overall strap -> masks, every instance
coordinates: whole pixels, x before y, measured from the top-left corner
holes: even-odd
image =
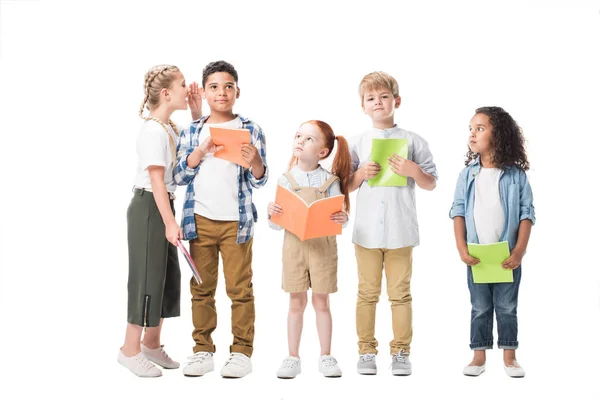
[[[318,189],[319,193],[323,193],[327,191],[332,184],[340,178],[334,175],[330,175],[332,176]]]
[[[294,192],[297,192],[301,190],[301,188],[293,177],[291,173],[291,172],[288,171],[283,175],[287,178],[291,185]]]

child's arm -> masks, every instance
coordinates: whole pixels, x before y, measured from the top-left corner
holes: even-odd
[[[192,168],[188,164],[188,155],[192,153],[194,149],[191,145],[192,132],[196,132],[196,126],[193,124],[181,132],[179,142],[177,146],[177,164],[174,170],[174,179],[177,185],[187,185],[192,181],[196,174],[198,169],[197,166]]]
[[[347,226],[349,219],[349,215],[344,209],[343,211],[337,212],[331,215],[331,220],[332,220],[339,224],[342,224],[342,228],[345,228]],[[340,182],[337,180],[332,183],[328,190],[328,197],[342,195]]]
[[[404,176],[412,178],[419,187],[425,190],[433,190],[436,186],[436,177],[429,173],[424,172],[418,164],[408,159],[406,159],[396,154],[388,159],[390,167],[394,173]]]
[[[456,185],[454,199],[449,215],[449,217],[453,219],[455,240],[457,249],[461,259],[464,263],[471,266],[476,264],[480,261],[469,255],[466,239],[465,208],[466,182],[468,171],[466,168],[459,174]]]
[[[250,168],[245,171],[247,179],[252,187],[256,188],[260,188],[264,186],[268,179],[268,173],[269,171],[266,160],[266,139],[260,127],[255,123],[251,131],[253,137],[256,137],[254,144],[246,144],[242,145],[242,157],[250,164]]]
[[[514,269],[520,266],[527,247],[530,236],[532,225],[532,221],[528,219],[525,219],[520,221],[518,233],[518,238],[517,243],[515,247],[511,252],[511,256],[502,263],[502,267],[506,269]]]
[[[372,178],[376,176],[380,172],[381,168],[378,163],[369,161],[365,163],[350,176],[349,185],[349,192],[352,192],[359,188],[363,182]]]
[[[390,159],[389,164],[391,168],[395,173],[412,178],[421,189],[428,190],[432,190],[436,187],[437,175],[436,167],[433,161],[433,156],[429,149],[428,143],[418,135],[414,135],[412,144],[413,150],[412,160],[405,159],[397,155]]]
[[[268,223],[269,227],[275,230],[282,230],[282,227],[270,221],[272,215],[279,215],[283,214],[283,209],[279,205],[274,202],[270,202],[267,207],[268,217]],[[287,178],[283,174],[278,180],[278,184],[291,190],[291,185]]]
[[[533,197],[531,187],[528,181],[527,175],[524,171],[520,170],[519,175],[520,201],[519,207],[520,219],[517,242],[508,259],[502,264],[504,268],[514,269],[520,266],[527,247],[530,236],[532,226],[535,224],[535,210],[533,204]]]
[[[459,253],[461,259],[466,265],[471,266],[478,264],[479,260],[473,257],[469,254],[467,245],[466,240],[466,226],[464,217],[460,216],[453,217],[454,225],[454,233],[456,242],[456,246]]]
[[[212,141],[212,139],[209,135],[198,147],[192,147],[191,142],[192,132],[196,132],[196,127],[193,123],[189,128],[182,131],[177,149],[177,164],[174,171],[174,179],[177,185],[188,185],[194,178],[198,170],[203,157],[208,153],[213,153],[221,149],[224,146],[216,146]]]
[[[177,247],[177,240],[183,238],[182,232],[172,212],[167,191],[164,182],[165,167],[161,166],[151,165],[148,168],[152,188],[152,192],[166,229],[165,235],[168,241]]]
[[[352,173],[349,180],[348,187],[348,191],[352,192],[359,188],[364,181],[374,177],[378,174],[381,168],[378,163],[372,162],[365,162],[359,169],[360,161],[356,144],[351,145],[351,158],[352,162],[351,169]]]

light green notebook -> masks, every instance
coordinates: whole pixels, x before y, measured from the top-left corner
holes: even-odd
[[[378,175],[368,180],[368,186],[407,186],[407,178],[403,176],[398,175],[393,172],[388,163],[388,158],[392,156],[392,154],[397,154],[404,158],[408,157],[408,139],[372,139],[371,160],[378,163],[381,167],[381,170]]]
[[[480,263],[471,267],[474,283],[494,283],[513,282],[513,271],[509,269],[504,269],[501,265],[510,255],[508,241],[489,244],[478,244],[468,243],[468,250],[470,255],[480,260]]]

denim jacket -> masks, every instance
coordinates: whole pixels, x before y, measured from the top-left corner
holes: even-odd
[[[500,198],[505,218],[504,227],[499,241],[508,241],[510,251],[516,246],[520,220],[530,219],[535,225],[535,215],[532,191],[526,173],[515,165],[501,171],[499,185]],[[477,158],[460,173],[457,183],[453,203],[449,213],[450,219],[459,216],[465,218],[467,243],[479,243],[475,227],[474,214],[475,177],[479,172],[481,167],[479,158]]]

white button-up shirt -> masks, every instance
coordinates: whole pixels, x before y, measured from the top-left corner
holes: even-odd
[[[401,187],[370,187],[367,181],[363,181],[358,190],[353,237],[353,242],[363,247],[371,249],[377,248],[394,249],[410,246],[417,246],[419,242],[419,235],[416,208],[414,179],[407,177],[407,186]],[[370,161],[372,142],[373,138],[395,138],[408,139],[408,158],[416,163],[425,172],[431,174],[437,179],[437,171],[427,142],[417,134],[395,127],[383,130],[372,128],[356,138],[351,139],[352,173],[365,163]]]

